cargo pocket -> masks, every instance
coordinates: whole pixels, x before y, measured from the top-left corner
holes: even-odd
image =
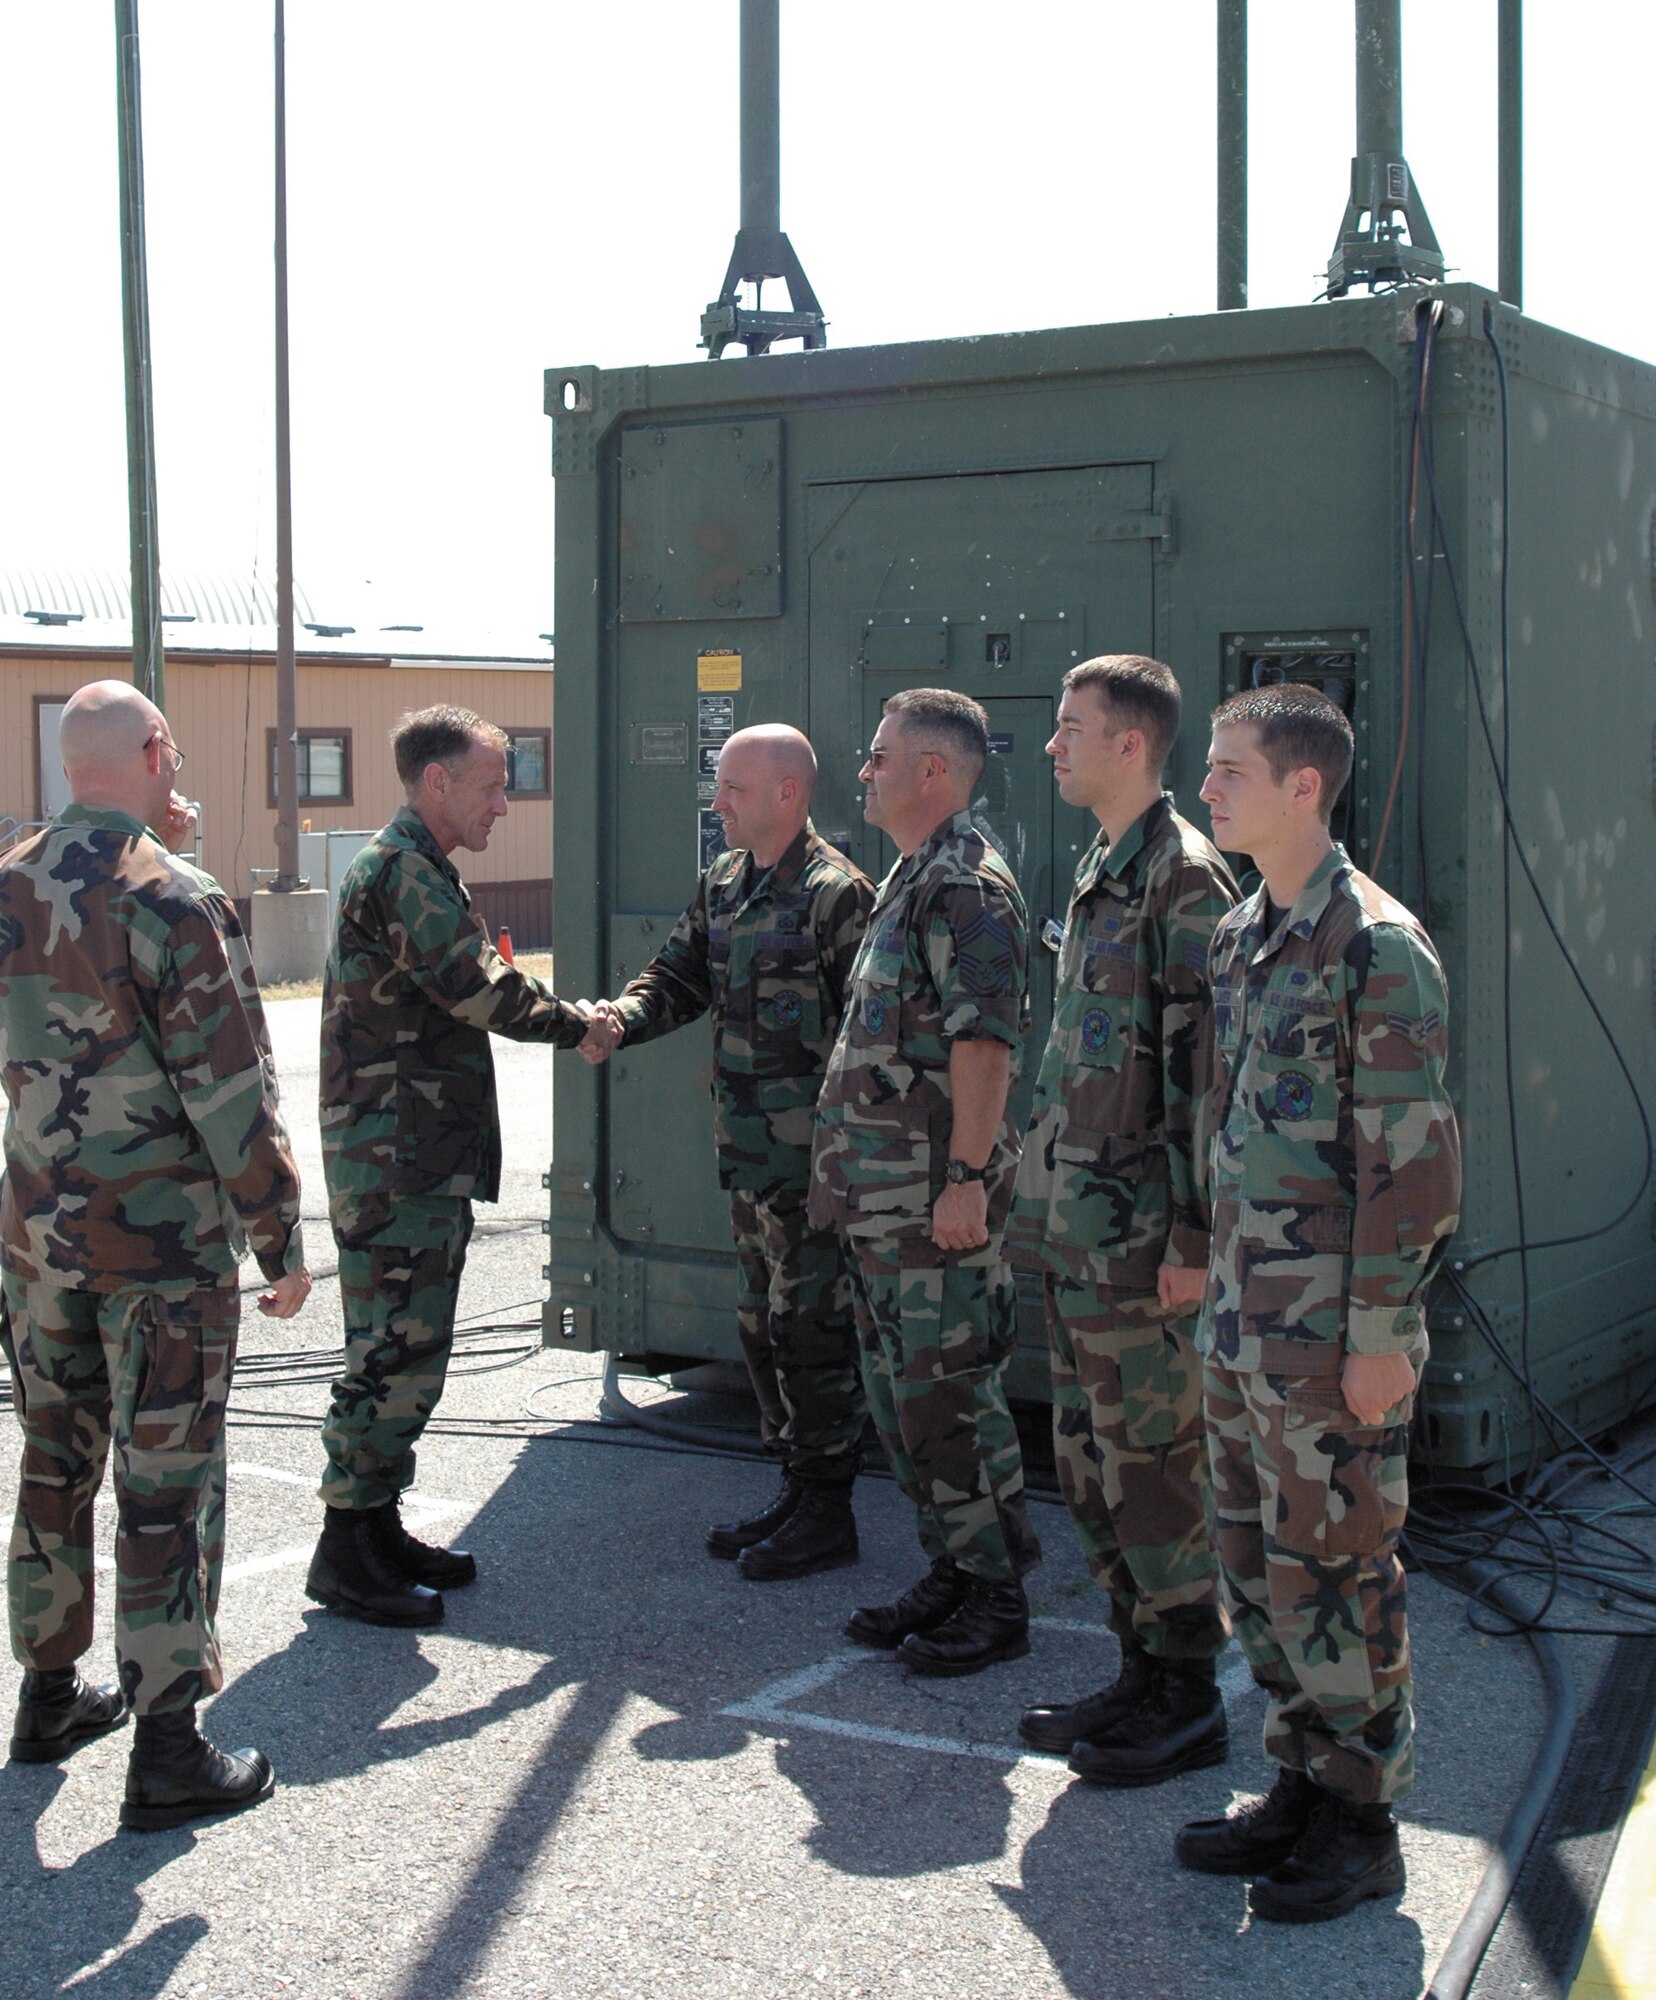
[[[901,1382],[912,1386],[974,1373],[995,1365],[1009,1353],[1016,1332],[1015,1291],[1004,1263],[954,1259],[925,1242],[902,1245],[898,1301],[902,1332]]]
[[[178,1299],[147,1294],[135,1304],[129,1338],[137,1344],[137,1383],[131,1421],[131,1446],[135,1455],[193,1460],[210,1451],[222,1427],[236,1352],[239,1310],[238,1296]]]
[[[1406,1421],[1371,1427],[1358,1425],[1336,1381],[1289,1381],[1284,1390],[1283,1442],[1276,1542],[1283,1551],[1324,1560],[1378,1554],[1400,1534],[1406,1513]]]

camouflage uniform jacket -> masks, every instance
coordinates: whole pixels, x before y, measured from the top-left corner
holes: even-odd
[[[943,1189],[953,1118],[948,1063],[955,1040],[995,1039],[1010,1045],[1014,1081],[1027,1024],[1027,913],[1012,871],[966,811],[947,819],[911,855],[899,860],[881,884],[853,978],[817,1112],[810,1218],[814,1225],[866,1237],[904,1237],[929,1244],[930,1210]],[[1009,1108],[990,1156],[987,1185],[991,1241],[998,1243],[1010,1203],[1019,1153],[1018,1129]]]
[[[712,1091],[721,1186],[770,1196],[788,1189],[803,1195],[808,1185],[813,1110],[839,1026],[845,993],[875,891],[865,875],[807,824],[774,866],[760,870],[746,849],[723,853],[702,876],[693,900],[657,956],[617,999],[629,1046],[655,1039],[711,1011],[714,1055]]]
[[[1219,925],[1209,963],[1220,1065],[1212,1108],[1213,1256],[1197,1344],[1232,1371],[1337,1374],[1347,1353],[1424,1355],[1423,1286],[1458,1219],[1461,1180],[1458,1131],[1446,1084],[1447,1000],[1443,971],[1425,932],[1411,913],[1356,870],[1338,846],[1312,876],[1285,919],[1270,931],[1263,887]]]
[[[1040,1069],[1007,1241],[1013,1256],[1060,1275],[1144,1294],[1154,1293],[1160,1264],[1206,1269],[1211,1221],[1194,1152],[1196,1115],[1211,1081],[1212,1046],[1206,958],[1216,924],[1239,900],[1234,877],[1210,842],[1177,814],[1164,795],[1110,847],[1102,832],[1078,866],[1060,953],[1052,1028]]]
[[[341,883],[336,930],[326,969],[321,1037],[321,1131],[331,1211],[336,1227],[351,1228],[363,1200],[402,1196],[497,1199],[501,1143],[489,1033],[572,1048],[586,1032],[579,1016],[542,984],[508,964],[492,945],[458,874],[416,812],[406,806],[352,861]]]
[[[213,879],[170,853],[153,833],[124,813],[75,804],[0,860],[0,1048],[7,1100],[5,1193],[0,1198],[0,1255],[8,1272],[24,1283],[105,1293],[131,1287],[171,1295],[234,1285],[240,1255],[249,1242],[267,1280],[303,1263],[298,1177],[279,1107],[274,1064],[247,943],[230,901]]]

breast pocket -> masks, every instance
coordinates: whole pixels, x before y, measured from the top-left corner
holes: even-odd
[[[755,1045],[783,1052],[811,1048],[822,1042],[823,1024],[818,965],[812,940],[808,937],[789,937],[766,943],[755,955],[753,963],[752,1021]]]
[[[897,1035],[904,950],[900,942],[893,944],[876,943],[866,946],[858,965],[848,1003],[843,1031],[851,1047],[876,1048],[891,1046]]]
[[[1262,999],[1243,1084],[1250,1114],[1250,1192],[1256,1187],[1255,1156],[1269,1185],[1257,1190],[1268,1197],[1285,1171],[1300,1181],[1316,1174],[1317,1149],[1335,1146],[1339,1135],[1339,1067],[1336,1024],[1332,1008],[1321,1000],[1282,999],[1268,992]]]
[[[1118,1069],[1125,1060],[1129,1049],[1137,983],[1135,958],[1130,948],[1089,939],[1070,1000],[1071,1062],[1094,1068]]]
[[[1143,1077],[1135,1072],[1135,1051],[1141,1044],[1136,972],[1133,962],[1095,954],[1081,967],[1082,979],[1061,999],[1064,1060],[1063,1088],[1066,1122],[1087,1132],[1135,1137],[1144,1120],[1142,1106],[1135,1110],[1135,1098],[1142,1096]]]

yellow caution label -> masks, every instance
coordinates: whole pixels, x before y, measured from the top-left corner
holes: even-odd
[[[742,685],[742,654],[732,651],[719,651],[697,655],[697,692],[718,693],[739,691]]]

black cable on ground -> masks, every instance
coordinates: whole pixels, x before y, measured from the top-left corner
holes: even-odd
[[[617,1355],[608,1353],[602,1381],[601,1409],[606,1413],[599,1421],[612,1428],[637,1427],[670,1442],[698,1443],[710,1436],[734,1440],[717,1447],[723,1454],[776,1465],[775,1456],[755,1446],[748,1435],[717,1431],[714,1427],[680,1424],[631,1401],[621,1391]],[[1043,1504],[1064,1504],[1058,1491],[1029,1484],[1026,1477],[1025,1498]],[[888,1466],[866,1459],[860,1477],[892,1478]]]
[[[1493,1856],[1426,1989],[1425,2000],[1463,2000],[1511,1896],[1514,1883],[1559,1785],[1580,1711],[1573,1680],[1556,1639],[1544,1631],[1528,1630],[1525,1635],[1541,1668],[1549,1703],[1547,1725],[1520,1795],[1510,1811]],[[1477,1576],[1478,1565],[1471,1565],[1465,1575],[1479,1597],[1491,1600],[1516,1620],[1519,1611],[1503,1601],[1510,1587],[1497,1577]]]
[[[658,1414],[630,1400],[621,1389],[618,1354],[610,1350],[606,1355],[599,1403],[601,1419],[613,1425],[638,1427],[671,1441],[701,1444],[711,1442],[735,1455],[762,1458],[770,1455],[755,1449],[749,1435],[712,1426],[686,1426]]]

